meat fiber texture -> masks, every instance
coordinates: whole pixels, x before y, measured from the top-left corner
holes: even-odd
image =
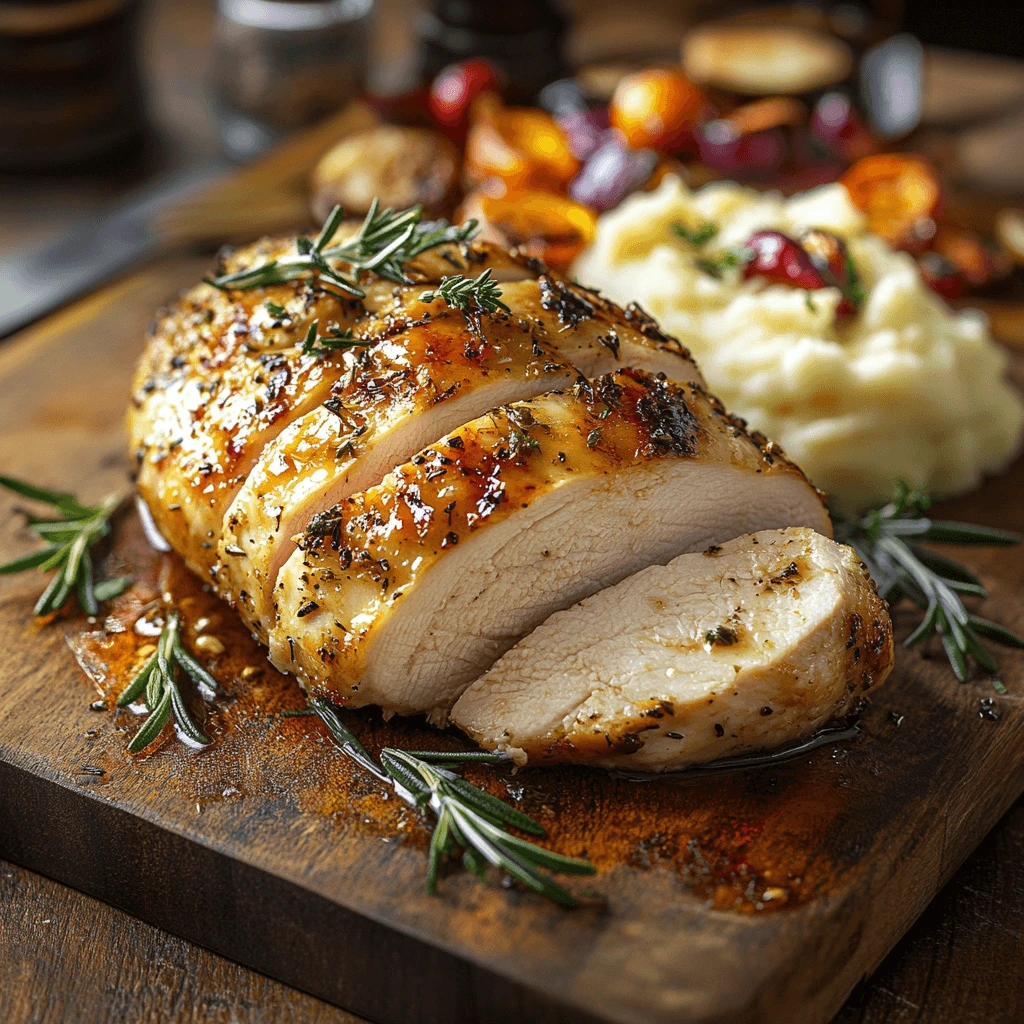
[[[772,747],[803,738],[850,709],[856,700],[885,681],[893,662],[892,630],[887,610],[863,564],[851,550],[808,529],[762,531],[646,569],[549,618],[514,647],[464,693],[453,709],[453,720],[486,748],[505,750],[522,762],[588,761],[609,766],[664,770],[679,768]]]

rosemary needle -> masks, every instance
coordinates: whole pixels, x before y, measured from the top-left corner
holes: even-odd
[[[925,515],[931,503],[929,496],[900,482],[891,502],[856,519],[835,518],[835,538],[853,547],[872,574],[882,597],[892,605],[905,597],[924,609],[924,617],[905,642],[906,646],[917,645],[937,633],[957,680],[966,682],[969,672],[969,658],[994,677],[999,669],[991,653],[981,642],[982,637],[1006,646],[1024,649],[1024,640],[1005,627],[971,613],[964,604],[962,596],[985,597],[986,592],[979,579],[967,569],[944,556],[920,546],[919,541],[1003,546],[1020,544],[1022,536],[1007,531],[953,521],[932,520]],[[998,690],[1003,685],[993,677],[993,684]]]
[[[354,348],[364,347],[370,344],[368,340],[355,337],[351,328],[343,330],[336,327],[331,329],[325,334],[318,334],[319,328],[319,320],[314,320],[311,324],[303,343],[302,350],[303,355],[321,358],[335,351]]]
[[[311,698],[310,706],[325,724],[336,744],[365,770],[392,787],[399,796],[422,811],[430,810],[436,819],[429,848],[427,876],[427,891],[434,894],[442,861],[462,850],[462,866],[485,879],[487,865],[498,867],[530,889],[568,908],[577,905],[573,897],[546,874],[544,870],[569,874],[590,875],[597,871],[589,862],[551,852],[507,831],[507,826],[537,837],[545,836],[545,829],[531,817],[475,786],[444,766],[461,762],[507,763],[507,755],[488,752],[423,752],[386,747],[381,751],[379,766],[343,722],[336,706],[321,698]]]
[[[467,278],[462,275],[445,276],[436,290],[429,290],[421,293],[420,299],[425,302],[430,302],[440,297],[451,307],[466,312],[473,308],[487,312],[494,312],[499,308],[509,313],[509,307],[500,300],[501,290],[493,279],[491,270],[489,267],[476,278]]]
[[[166,722],[173,718],[181,736],[196,746],[207,746],[212,742],[189,712],[181,692],[176,669],[180,667],[193,681],[206,701],[212,700],[220,690],[216,681],[185,649],[181,641],[179,617],[176,612],[171,612],[160,635],[155,652],[121,694],[117,701],[117,707],[126,707],[143,697],[149,716],[128,745],[129,753],[139,753],[154,742],[160,735]]]
[[[0,476],[0,485],[26,498],[51,506],[58,514],[57,519],[27,515],[28,527],[46,543],[46,547],[0,566],[0,574],[16,574],[33,568],[57,572],[35,605],[34,615],[43,616],[58,611],[73,593],[84,612],[90,616],[97,614],[99,604],[121,594],[131,583],[131,577],[119,577],[96,583],[92,553],[96,544],[110,533],[109,519],[121,501],[112,495],[97,507],[85,506],[69,493],[51,491],[10,477]]]

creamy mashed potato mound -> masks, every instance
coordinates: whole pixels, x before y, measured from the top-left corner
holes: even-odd
[[[719,182],[692,193],[678,178],[669,175],[655,191],[634,195],[599,220],[595,241],[572,268],[575,277],[621,303],[638,302],[694,354],[712,390],[734,411],[780,444],[840,509],[850,510],[886,500],[899,478],[942,495],[974,488],[983,474],[1002,470],[1018,449],[1024,406],[1004,377],[1007,355],[993,342],[981,313],[952,311],[924,283],[913,259],[866,231],[864,218],[841,185],[829,185],[789,199]],[[837,319],[838,288],[808,291],[759,279],[743,280],[741,267],[726,268],[719,279],[701,270],[696,261],[742,246],[755,230],[776,229],[796,239],[808,228],[823,228],[845,239],[867,295],[857,314]],[[719,229],[714,238],[697,249],[671,231],[676,221],[694,230],[709,222]]]

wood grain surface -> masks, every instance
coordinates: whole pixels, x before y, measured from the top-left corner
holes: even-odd
[[[601,869],[581,910],[573,913],[452,871],[434,899],[423,892],[426,832],[334,753],[315,724],[272,714],[301,702],[294,685],[273,673],[225,613],[220,630],[230,653],[215,668],[234,696],[210,720],[219,745],[197,756],[171,744],[134,764],[123,751],[132,722],[88,706],[123,686],[125,632],[71,622],[40,629],[29,620],[37,580],[27,576],[4,582],[0,598],[0,854],[82,888],[165,928],[379,1021],[825,1021],[884,955],[1024,786],[1023,661],[1005,653],[1007,696],[997,698],[998,723],[978,717],[978,700],[992,692],[983,681],[958,686],[941,659],[904,654],[892,681],[867,710],[858,739],[767,771],[688,783],[667,779],[640,784],[581,769],[487,776],[495,791],[512,794],[551,827],[553,847],[593,858]],[[153,307],[200,273],[198,261],[173,259],[69,309],[0,351],[0,470],[76,490],[89,499],[126,486],[122,422],[128,375]],[[993,589],[985,612],[1021,629],[1024,554],[972,551],[964,557]],[[981,522],[1024,528],[1024,465],[947,510]],[[169,585],[192,620],[212,602],[171,560],[142,567],[150,597]],[[351,716],[369,742],[432,742],[429,733],[367,715]],[[4,499],[0,559],[26,549],[27,538]],[[144,558],[128,520],[116,549],[125,559]],[[114,614],[127,623],[147,592],[128,596]],[[260,686],[240,681],[243,667],[259,668]],[[76,666],[69,640],[94,678]]]
[[[363,1020],[149,926],[112,907],[7,862],[0,862],[0,1019],[7,1024],[301,1024],[366,1024]],[[1024,836],[1024,804],[1018,803],[1002,820],[868,981],[859,985],[832,1024],[1003,1024],[1024,1020],[1024,995],[1018,982],[1024,948]]]
[[[5,862],[0,862],[0,1019],[7,1024],[287,1024],[364,1024],[361,1019],[160,931],[105,904]]]

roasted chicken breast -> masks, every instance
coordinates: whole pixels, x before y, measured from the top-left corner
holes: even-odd
[[[197,286],[157,319],[137,374],[128,423],[140,490],[161,533],[270,646],[272,662],[311,690],[352,706],[379,704],[387,714],[426,713],[436,724],[455,719],[484,743],[535,760],[577,758],[655,768],[691,763],[788,738],[846,705],[855,649],[863,660],[858,686],[876,685],[887,671],[888,620],[848,553],[825,540],[832,532],[821,495],[769,440],[751,432],[707,392],[689,353],[636,306],[621,308],[536,262],[482,242],[444,242],[401,262],[401,285],[365,269],[357,281],[364,295],[348,298],[318,272],[258,287],[237,287],[232,273],[292,265],[314,243],[270,239],[222,257],[218,282]],[[748,643],[728,682],[717,651],[667,642],[666,618],[705,637],[729,618],[747,630],[788,629],[779,651]],[[575,672],[583,641],[557,646],[558,613],[579,617],[579,635],[620,639],[586,693]],[[801,581],[769,598],[770,560],[800,546]],[[448,277],[468,286],[486,270],[500,289],[500,301],[454,302]],[[724,744],[704,742],[702,694],[717,686],[716,726],[731,729]],[[860,646],[835,647],[836,622],[858,620],[866,631]],[[603,632],[592,612],[621,599],[630,614]],[[749,708],[763,696],[781,709],[772,722],[753,721]],[[835,663],[817,684],[793,674],[816,659]],[[550,685],[522,662],[535,639],[541,665],[552,665]],[[701,589],[710,564],[737,569]],[[726,558],[686,554],[725,545]],[[663,609],[637,596],[648,583]],[[734,537],[788,527],[806,528],[775,535]],[[679,727],[650,729],[660,713]],[[654,688],[657,675],[684,682]]]
[[[885,681],[894,660],[890,618],[864,565],[852,550],[807,529],[791,528],[746,536],[648,568],[566,610],[555,613],[498,660],[492,668],[465,691],[453,709],[452,720],[486,748],[504,750],[529,763],[579,761],[649,770],[677,768],[772,747],[803,737],[850,709],[855,699]]]
[[[701,380],[688,352],[635,307],[622,310],[593,293],[549,275],[535,260],[521,260],[491,244],[476,242],[440,245],[419,255],[403,269],[413,284],[401,286],[369,274],[363,299],[347,299],[306,279],[250,290],[222,290],[204,282],[157,318],[136,374],[129,420],[130,442],[138,468],[137,484],[159,530],[195,571],[207,577],[220,564],[229,568],[216,574],[225,598],[240,602],[243,613],[261,634],[278,560],[278,538],[287,543],[315,511],[299,504],[285,524],[276,524],[276,513],[259,517],[260,529],[275,521],[265,561],[248,565],[249,547],[238,534],[256,501],[263,509],[292,508],[289,494],[266,495],[267,479],[281,484],[282,448],[290,451],[297,432],[307,469],[312,458],[302,439],[326,438],[332,454],[346,443],[341,418],[331,411],[380,385],[377,406],[398,388],[408,391],[411,362],[398,335],[420,328],[440,311],[452,313],[446,350],[461,349],[467,356],[442,372],[438,346],[413,374],[423,389],[418,410],[426,409],[427,393],[444,381],[436,395],[458,396],[431,437],[427,420],[414,441],[402,446],[390,430],[392,459],[368,485],[446,430],[498,404],[528,397],[557,386],[564,378],[551,376],[538,388],[537,368],[565,360],[575,373],[594,374],[625,364],[668,374],[674,379]],[[424,287],[456,274],[477,276],[487,270],[508,290],[511,311],[467,316],[419,299]],[[294,240],[269,239],[222,256],[218,274],[248,269],[294,252]],[[303,344],[314,321],[322,332],[351,330],[367,347],[308,355]],[[272,443],[292,422],[315,413],[277,447]],[[252,485],[229,517],[225,514],[255,468]],[[410,339],[410,350],[423,355],[430,338]],[[505,387],[496,392],[474,389],[477,382],[493,385],[501,378]],[[322,508],[341,497],[345,490],[329,493]],[[512,358],[514,336],[525,350]],[[478,372],[459,375],[470,368],[475,352]],[[363,448],[375,447],[376,435],[364,439]],[[467,406],[462,400],[475,390],[476,401]]]
[[[818,491],[763,438],[749,433],[697,384],[677,385],[632,369],[495,410],[453,431],[387,476],[381,484],[347,499],[315,518],[281,571],[276,592],[277,622],[270,632],[272,661],[282,670],[296,673],[308,688],[350,705],[379,704],[391,713],[425,713],[440,723],[466,686],[547,616],[645,567],[759,529],[798,524],[830,534],[830,523]]]
[[[533,340],[508,316],[488,324],[486,335],[469,332],[463,313],[449,310],[422,320],[396,336],[368,347],[354,363],[351,372],[336,383],[327,402],[294,423],[269,444],[227,513],[219,550],[218,588],[239,610],[256,633],[264,638],[273,618],[272,593],[279,568],[294,549],[293,536],[302,531],[314,515],[352,494],[374,486],[391,470],[447,432],[499,405],[571,385],[578,373],[549,347]]]

